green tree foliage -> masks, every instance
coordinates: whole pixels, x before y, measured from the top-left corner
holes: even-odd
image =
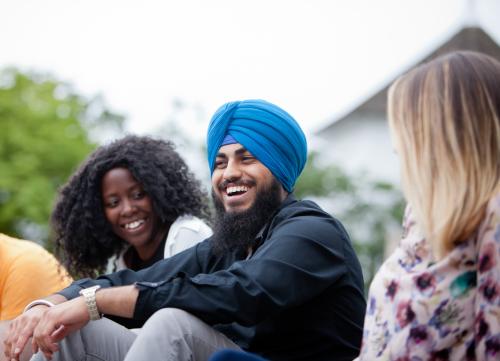
[[[60,82],[49,76],[37,74],[26,74],[14,69],[6,69],[0,72],[0,231],[15,236],[46,242],[48,234],[48,221],[56,191],[80,163],[96,145],[89,135],[101,128],[121,130],[123,118],[108,111],[100,97],[88,100],[78,94],[67,84]]]
[[[343,223],[349,232],[363,269],[366,290],[383,260],[388,240],[396,234],[400,233],[399,225],[402,219],[404,203],[401,193],[389,183],[372,181],[362,174],[355,177],[349,176],[338,167],[331,165],[318,165],[318,153],[311,152],[304,170],[297,184],[295,192],[299,198],[316,198],[320,204]]]

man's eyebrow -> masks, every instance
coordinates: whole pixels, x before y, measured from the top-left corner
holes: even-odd
[[[246,151],[247,153],[247,149],[243,147],[240,147],[242,148],[238,148],[235,152],[234,150],[235,155],[240,155],[245,153]],[[223,158],[227,158],[227,155],[225,153],[221,152],[217,153],[216,157]]]
[[[236,156],[237,155],[240,155],[248,151],[247,150],[247,149],[243,147],[240,148],[235,151]]]

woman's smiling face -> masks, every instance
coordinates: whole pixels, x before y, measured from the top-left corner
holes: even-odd
[[[127,168],[120,167],[109,170],[103,177],[101,183],[101,191],[103,207],[106,218],[116,235],[133,246],[141,257],[154,252],[161,241],[164,235],[161,229],[160,221],[154,209],[151,198],[144,190],[142,184],[138,182]]]

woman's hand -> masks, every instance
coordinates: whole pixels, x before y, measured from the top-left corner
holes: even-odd
[[[4,341],[4,353],[8,361],[15,360],[19,360],[21,354],[24,349],[29,338],[33,336],[34,331],[43,316],[49,309],[49,307],[45,305],[37,305],[27,311],[16,318],[10,323],[8,333],[7,331],[7,336]]]

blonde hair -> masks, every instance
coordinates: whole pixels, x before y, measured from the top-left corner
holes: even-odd
[[[436,258],[441,259],[457,245],[472,236],[484,215],[485,208],[489,200],[499,190],[500,166],[500,62],[486,55],[473,52],[456,52],[431,61],[414,69],[396,80],[389,90],[388,104],[389,122],[395,147],[401,158],[403,190],[416,218],[417,223],[432,246]]]

